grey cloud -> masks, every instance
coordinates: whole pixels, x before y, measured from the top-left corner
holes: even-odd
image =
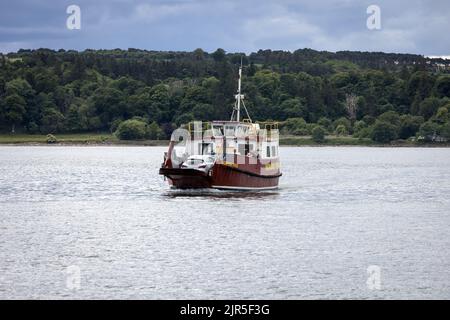
[[[252,51],[265,48],[289,50],[305,47],[321,50],[350,50],[404,52],[432,55],[450,55],[450,39],[445,32],[450,29],[450,21],[447,17],[450,7],[449,0],[424,1],[420,0],[375,1],[369,0],[272,0],[230,0],[175,0],[171,1],[115,0],[111,1],[103,0],[92,1],[84,0],[59,1],[45,0],[17,0],[0,2],[0,50],[4,52],[16,50],[21,47],[30,48],[47,47],[56,49],[61,48],[82,50],[88,48],[125,48],[132,47],[157,50],[190,50],[200,47],[209,51],[221,47],[228,51]],[[369,31],[366,27],[366,7],[375,2],[382,9],[382,31]],[[66,9],[69,4],[78,4],[82,11],[82,30],[69,31],[65,27]]]

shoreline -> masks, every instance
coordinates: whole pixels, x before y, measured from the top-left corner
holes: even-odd
[[[168,146],[170,140],[120,140],[108,133],[88,133],[84,134],[66,134],[56,135],[57,141],[53,143],[47,143],[47,135],[29,135],[19,134],[15,135],[7,134],[0,134],[0,146],[148,146]],[[399,148],[446,148],[450,147],[450,142],[433,143],[398,140],[389,143],[377,143],[369,139],[360,139],[349,136],[327,136],[323,143],[317,143],[312,140],[310,136],[280,136],[280,146],[285,147],[364,147]]]
[[[125,143],[109,143],[89,142],[85,143],[81,142],[59,142],[55,143],[35,142],[12,142],[8,143],[0,142],[0,147],[41,147],[45,146],[52,147],[167,147],[169,143],[168,139],[165,144],[161,139],[160,141],[129,141]],[[315,144],[280,144],[280,147],[327,148],[325,147],[332,148],[342,147],[351,148],[363,147],[370,148],[426,148],[424,149],[433,148],[450,148],[450,144],[439,143],[435,144],[431,143],[417,144],[402,144],[394,143],[392,144]]]

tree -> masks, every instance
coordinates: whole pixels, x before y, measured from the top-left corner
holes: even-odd
[[[350,119],[354,121],[356,118],[358,107],[358,98],[355,94],[351,93],[353,94],[346,94],[345,107],[349,116]]]
[[[409,97],[416,97],[421,100],[429,96],[434,85],[434,78],[428,72],[424,71],[416,71],[410,78],[407,87],[407,92]]]
[[[351,123],[347,118],[341,117],[333,122],[333,126],[335,130],[336,130],[339,125],[340,125],[344,126],[347,132],[350,132],[351,130]]]
[[[5,109],[4,116],[6,120],[11,126],[11,133],[15,133],[15,126],[21,123],[24,117],[26,110],[26,101],[19,95],[14,93],[6,97],[5,102]]]
[[[353,126],[353,131],[356,133],[360,131],[365,128],[367,128],[367,122],[366,124],[363,120],[359,120],[358,122],[357,120]]]
[[[397,137],[397,128],[393,125],[389,123],[377,120],[373,126],[371,134],[371,139],[377,142],[383,143],[387,143],[392,141],[396,139]]]
[[[201,61],[204,60],[206,54],[205,53],[201,48],[198,48],[193,51],[193,54],[195,58],[195,60]]]
[[[399,138],[404,139],[406,139],[410,137],[415,136],[423,122],[424,122],[424,118],[420,116],[405,115],[401,115],[403,116],[400,116],[400,121]]]
[[[158,140],[162,138],[163,136],[163,132],[159,126],[156,122],[152,122],[147,128],[147,135],[149,139],[154,140]]]
[[[449,114],[449,110],[445,107],[440,107],[442,108],[439,108],[433,120],[440,124],[443,124],[450,120]]]
[[[335,130],[335,134],[338,136],[348,135],[348,133],[347,129],[344,124],[339,124],[336,128]]]
[[[81,123],[81,119],[77,106],[73,105],[71,105],[68,112],[67,117],[66,129],[69,131],[73,131],[74,132],[83,130],[83,127]]]
[[[226,57],[225,50],[218,48],[216,51],[211,54],[211,55],[216,62],[220,62],[224,61]]]
[[[285,121],[283,125],[282,131],[285,133],[297,135],[301,136],[303,135],[307,135],[310,133],[308,129],[306,121],[302,118],[290,118]]]
[[[317,143],[321,143],[325,141],[325,137],[326,131],[322,126],[316,125],[312,130],[312,137],[313,141]]]
[[[126,118],[130,114],[127,114],[127,105],[125,101],[123,93],[117,89],[112,88],[108,87],[104,87],[96,90],[92,97],[92,102],[96,113],[100,118],[103,127],[108,128],[110,127],[110,122],[115,118],[122,117]]]
[[[447,139],[450,139],[450,122],[448,122],[444,124],[441,129],[441,135]]]
[[[307,110],[300,98],[291,98],[293,99],[288,99],[282,102],[280,106],[280,115],[273,115],[283,120],[290,118],[304,117],[307,116]]]
[[[369,115],[365,115],[362,119],[362,121],[363,121],[368,125],[373,125],[375,123],[376,119],[376,118]]]
[[[439,132],[439,125],[431,121],[427,121],[420,126],[419,132],[418,134],[426,140],[424,141],[432,141],[434,138]]]
[[[116,136],[121,140],[141,140],[145,138],[147,130],[146,129],[146,123],[142,121],[133,119],[123,121],[118,127],[115,133]]]
[[[330,119],[325,117],[321,117],[317,122],[318,125],[323,127],[326,131],[329,131],[332,125],[332,123]]]
[[[34,87],[37,92],[41,92],[50,93],[54,91],[58,84],[58,78],[54,75],[47,71],[43,71],[45,72],[40,72],[36,74],[34,78],[34,83],[35,81]]]
[[[380,120],[378,121],[389,123],[397,127],[400,125],[400,116],[397,112],[393,111],[388,111],[378,116],[377,120]]]
[[[436,89],[437,95],[440,97],[450,97],[450,75],[442,75],[437,79],[435,87]]]
[[[429,97],[431,98],[427,98],[420,103],[419,108],[419,114],[425,118],[425,120],[427,120],[431,118],[437,111],[440,106],[440,100],[434,97]]]
[[[42,121],[41,130],[44,133],[55,133],[60,132],[64,130],[64,124],[65,118],[62,113],[53,108],[48,108],[44,110],[43,115]]]

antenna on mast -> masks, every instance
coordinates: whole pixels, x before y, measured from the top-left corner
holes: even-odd
[[[240,114],[241,104],[243,106],[248,118],[251,123],[251,119],[245,106],[244,101],[244,96],[241,92],[242,72],[243,62],[243,58],[241,55],[241,61],[239,69],[238,88],[237,93],[235,96],[236,101],[235,103],[235,107],[233,108],[233,112],[231,117],[231,121],[233,121],[234,115],[236,110],[236,121],[240,123]]]
[[[241,62],[239,70],[238,90],[237,95],[237,120],[239,123],[240,119],[240,106],[242,97],[241,94],[241,87],[242,69],[242,55],[241,57]]]

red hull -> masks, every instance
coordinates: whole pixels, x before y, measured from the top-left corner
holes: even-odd
[[[274,189],[278,187],[279,179],[281,175],[278,170],[274,173],[261,174],[251,171],[262,171],[260,170],[251,170],[253,166],[243,166],[242,168],[235,166],[216,163],[208,174],[200,170],[171,168],[161,168],[159,173],[168,178],[169,182],[173,187],[182,189],[199,188],[233,189],[240,190],[257,190]]]
[[[205,172],[198,170],[190,169],[168,168],[161,168],[158,174],[164,175],[168,179],[170,184],[174,187],[182,189],[203,188],[211,188],[211,178],[207,176]]]

